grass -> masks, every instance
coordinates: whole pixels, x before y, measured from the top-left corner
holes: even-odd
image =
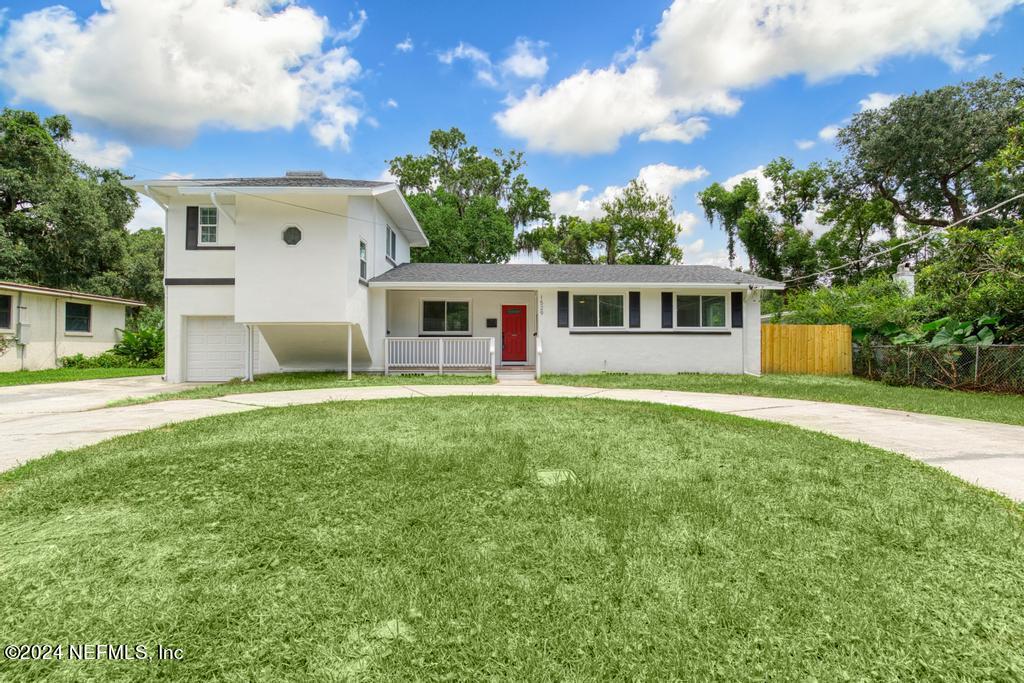
[[[1024,509],[901,456],[797,428],[673,407],[594,400],[457,397],[322,404],[217,417],[154,430],[34,461],[0,477],[0,629],[6,643],[142,643],[183,648],[183,662],[0,662],[0,680],[321,680],[896,679],[1013,680],[1024,676]],[[568,469],[576,476],[557,486],[540,486],[537,472]]]
[[[489,376],[456,374],[442,375],[431,374],[421,375],[393,375],[385,376],[380,374],[354,373],[352,380],[348,380],[343,372],[292,372],[260,375],[251,382],[236,380],[223,383],[204,385],[183,390],[111,402],[107,407],[130,405],[158,401],[209,398],[246,393],[325,388],[351,388],[381,386],[429,384],[491,384],[495,381]]]
[[[1024,396],[1004,394],[963,392],[913,387],[898,387],[850,376],[840,377],[805,375],[766,375],[760,376],[680,373],[675,375],[606,373],[582,375],[543,375],[542,383],[609,388],[653,389],[750,395],[842,403],[1019,425],[1024,425]]]
[[[163,373],[163,368],[59,368],[31,371],[17,371],[0,373],[0,387],[36,384],[43,383],[52,383],[99,379],[152,375],[159,375]]]

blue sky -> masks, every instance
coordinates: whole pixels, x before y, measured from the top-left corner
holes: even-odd
[[[593,216],[600,202],[637,175],[672,196],[684,233],[685,263],[724,263],[723,234],[702,219],[693,195],[708,184],[748,172],[782,154],[802,164],[836,155],[827,131],[863,107],[884,104],[888,97],[1000,72],[1019,76],[1024,60],[1024,9],[1013,0],[905,0],[896,7],[880,0],[859,2],[742,0],[716,4],[707,0],[573,3],[545,2],[487,3],[474,2],[353,4],[338,2],[271,3],[266,0],[113,0],[65,3],[65,9],[46,3],[15,2],[6,6],[0,31],[0,95],[6,105],[69,113],[80,136],[75,151],[89,160],[147,178],[172,173],[198,177],[278,174],[287,169],[322,169],[332,176],[378,178],[393,155],[424,152],[431,128],[458,126],[479,146],[526,149],[530,181],[553,191],[557,211]],[[135,223],[160,221],[160,213],[147,203]]]

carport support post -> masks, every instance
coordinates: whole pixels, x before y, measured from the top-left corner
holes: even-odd
[[[347,325],[347,379],[352,380],[352,339],[353,333],[352,328],[352,324]]]

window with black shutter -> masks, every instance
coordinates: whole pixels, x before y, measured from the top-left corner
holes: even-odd
[[[732,328],[743,328],[743,296],[742,292],[733,292],[731,295],[731,312]]]
[[[566,328],[569,327],[569,291],[557,291],[557,326]]]
[[[641,310],[640,305],[641,297],[640,292],[634,291],[629,292],[629,328],[637,328],[641,327]]]
[[[662,315],[661,328],[673,328],[673,292],[662,292],[661,301]]]

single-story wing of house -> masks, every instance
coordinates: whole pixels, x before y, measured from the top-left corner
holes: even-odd
[[[20,370],[35,370],[59,367],[59,358],[80,353],[87,356],[99,355],[113,347],[119,340],[125,325],[126,309],[145,305],[140,301],[0,280],[0,335],[8,340],[8,348],[0,357],[0,372]]]
[[[443,264],[411,263],[412,251],[429,243],[396,183],[338,179],[316,172],[291,172],[279,177],[257,178],[133,180],[126,184],[156,200],[166,211],[166,377],[168,381],[216,381],[278,371],[335,370],[382,372],[419,371],[487,371],[511,365],[539,373],[626,372],[760,373],[760,295],[763,289],[783,289],[781,283],[715,266],[663,265]]]

